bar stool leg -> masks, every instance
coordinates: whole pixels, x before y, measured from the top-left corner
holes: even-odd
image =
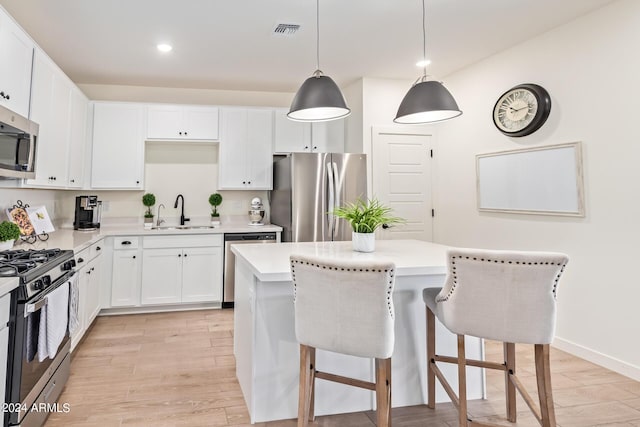
[[[315,419],[315,383],[316,361],[316,348],[312,347],[309,347],[310,351],[310,374],[311,376],[309,388],[310,388],[310,397],[309,414],[308,418],[309,422],[313,422]]]
[[[298,427],[307,427],[310,413],[312,376],[311,353],[311,348],[302,344],[300,346],[300,374],[299,395],[298,418]]]
[[[556,427],[555,411],[553,402],[551,382],[549,344],[535,344],[535,359],[537,383],[542,419],[542,427]]]
[[[375,359],[376,369],[376,389],[377,411],[377,427],[391,427],[391,358],[386,359]]]
[[[430,409],[435,409],[435,374],[432,368],[432,364],[435,363],[435,315],[427,306],[426,311],[426,326],[427,358],[427,404]]]
[[[464,335],[457,335],[458,341],[458,378],[459,418],[459,427],[468,427],[467,399],[466,390],[466,360]]]
[[[503,343],[504,353],[504,359],[506,364],[505,379],[506,408],[507,418],[510,422],[516,422],[517,413],[516,404],[516,388],[514,384],[511,380],[510,375],[515,375],[516,370],[515,343],[507,343]]]

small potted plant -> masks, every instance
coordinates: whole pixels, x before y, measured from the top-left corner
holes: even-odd
[[[220,224],[220,217],[217,208],[222,202],[223,200],[222,196],[218,193],[214,193],[209,196],[208,201],[212,208],[211,215],[211,225],[215,226]]]
[[[144,215],[144,227],[148,229],[152,227],[153,223],[153,218],[154,216],[152,212],[151,207],[155,205],[156,201],[155,195],[151,193],[145,193],[142,197],[142,203],[147,209]]]
[[[14,223],[6,220],[0,223],[0,250],[10,250],[13,246],[15,242],[20,236],[20,228]]]
[[[379,200],[374,198],[366,201],[359,199],[354,203],[349,203],[345,206],[334,209],[332,214],[349,222],[352,228],[352,238],[353,250],[361,252],[373,252],[375,249],[375,230],[384,224],[388,225],[406,222],[402,219],[391,215],[392,209],[383,205]]]

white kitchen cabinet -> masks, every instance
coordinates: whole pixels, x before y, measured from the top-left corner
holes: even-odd
[[[97,257],[90,262],[85,269],[84,274],[88,276],[83,291],[85,293],[83,315],[83,321],[87,328],[90,326],[98,314],[100,310],[101,262],[103,258]]]
[[[76,264],[76,280],[78,280],[78,290],[79,294],[78,307],[78,328],[71,333],[71,351],[73,351],[91,325],[101,308],[100,301],[100,292],[102,269],[102,242],[97,242],[75,254],[74,257]]]
[[[222,297],[223,249],[222,235],[193,235],[145,237],[143,243],[141,305],[156,305],[167,304],[221,302]]]
[[[142,258],[138,249],[118,250],[114,248],[113,259],[113,266],[111,294],[111,307],[139,306],[140,302],[140,280],[141,264]]]
[[[34,56],[33,79],[31,103],[31,119],[39,124],[36,155],[36,177],[27,181],[27,185],[63,188],[67,187],[68,171],[68,162],[70,127],[70,116],[71,94],[75,86],[59,68],[41,50],[37,49]]]
[[[276,109],[274,123],[274,152],[279,153],[302,152],[344,152],[345,128],[345,120],[341,119],[324,122],[317,122],[313,123],[292,121],[286,115],[289,109]]]
[[[145,106],[141,104],[127,103],[98,102],[94,104],[92,165],[91,176],[91,187],[95,189],[143,189],[144,163],[144,144],[146,124]]]
[[[0,104],[25,117],[29,117],[30,97],[34,44],[30,37],[0,8],[0,51],[2,55],[2,61],[0,61]]]
[[[177,248],[170,248],[168,249],[145,249],[143,253],[142,287],[141,296],[141,305],[156,305],[174,303],[181,303],[182,269],[182,250]]]
[[[147,139],[170,140],[218,140],[219,134],[219,109],[215,107],[174,105],[152,105],[148,107],[148,116]]]
[[[259,190],[272,190],[273,119],[273,111],[268,109],[254,109],[231,108],[221,110],[221,135],[219,149],[219,171],[218,188],[226,190],[242,190],[246,189]]]
[[[87,126],[88,116],[88,98],[76,87],[71,89],[70,104],[70,117],[69,136],[68,159],[68,176],[66,186],[69,188],[82,188],[84,185],[86,150],[88,142]]]
[[[204,248],[186,248],[183,250],[182,267],[182,302],[210,302],[222,300],[222,287],[216,284],[220,282],[219,277],[223,270],[222,261],[223,259],[221,247],[206,247]]]

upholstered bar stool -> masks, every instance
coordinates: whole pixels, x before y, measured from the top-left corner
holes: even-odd
[[[426,305],[427,329],[427,386],[428,406],[435,409],[435,379],[437,378],[459,411],[459,427],[489,426],[469,419],[467,412],[465,366],[470,366],[502,370],[505,374],[506,409],[508,421],[516,422],[516,390],[518,390],[540,424],[544,427],[556,427],[552,395],[549,360],[549,345],[554,337],[556,313],[556,291],[559,279],[569,259],[565,254],[544,252],[498,251],[471,249],[451,249],[447,255],[447,277],[443,288],[426,288],[422,293]],[[516,376],[515,343],[534,344],[539,408]],[[504,363],[465,359],[464,335],[504,342]],[[449,330],[458,335],[458,357],[441,356],[435,353],[435,317]],[[439,362],[458,364],[458,397],[444,377],[438,366]]]
[[[395,265],[390,262],[379,262],[329,259],[310,256],[292,255],[290,259],[294,290],[296,338],[300,344],[300,375],[298,427],[307,426],[308,421],[314,421],[314,391],[316,378],[368,389],[376,392],[378,427],[391,427],[391,357],[394,347],[394,310],[392,298]],[[375,383],[354,379],[317,370],[315,364],[316,349],[356,356],[375,359]]]

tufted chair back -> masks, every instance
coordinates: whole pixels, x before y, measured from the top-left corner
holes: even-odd
[[[395,265],[391,262],[379,262],[355,260],[341,260],[329,259],[312,256],[292,255],[290,259],[294,289],[296,337],[300,344],[335,352],[363,357],[386,359],[393,353],[394,343],[394,310],[392,298]]]
[[[451,331],[457,334],[468,335],[512,343],[548,344],[552,341],[555,331],[557,283],[569,259],[562,253],[510,251],[497,251],[473,249],[450,249],[447,256],[448,270],[446,282],[442,290],[435,299],[438,319]]]

